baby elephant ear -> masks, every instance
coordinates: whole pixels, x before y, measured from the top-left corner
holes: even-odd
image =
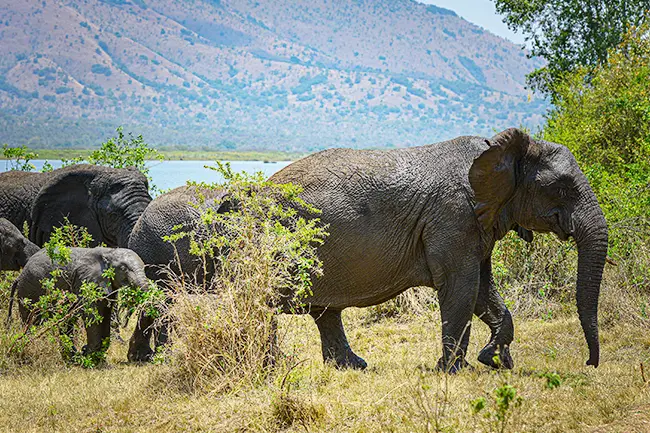
[[[530,141],[529,136],[518,129],[512,128],[499,133],[491,139],[486,141],[490,147],[474,160],[469,172],[470,183],[475,193],[475,212],[481,225],[487,232],[491,233],[503,205],[511,198],[515,191],[518,167],[528,148]]]

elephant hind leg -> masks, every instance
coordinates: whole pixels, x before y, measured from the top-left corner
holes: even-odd
[[[341,316],[341,310],[324,309],[310,312],[310,315],[315,319],[321,338],[322,352],[325,363],[332,360],[337,368],[365,369],[368,366],[365,360],[355,354],[350,347],[343,327]]]
[[[490,327],[492,335],[489,342],[481,351],[478,357],[479,362],[494,368],[501,368],[512,369],[514,366],[514,362],[510,354],[509,346],[513,339],[514,335],[514,328],[511,315],[496,288],[492,277],[491,266],[491,259],[489,258],[481,262],[481,275],[479,293],[474,313],[485,323]],[[494,360],[498,352],[498,361]]]

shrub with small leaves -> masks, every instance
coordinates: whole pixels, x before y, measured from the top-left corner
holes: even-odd
[[[26,146],[14,147],[9,147],[8,144],[3,144],[2,149],[3,150],[2,155],[4,159],[8,160],[10,170],[23,171],[32,171],[36,168],[30,161],[37,158],[38,154],[30,151]]]
[[[523,402],[523,398],[517,395],[517,391],[515,387],[505,382],[501,386],[496,388],[490,402],[484,397],[479,397],[471,401],[470,405],[474,414],[484,413],[484,418],[491,430],[500,433],[505,433],[508,422],[513,415],[514,409],[519,408]]]
[[[194,184],[196,195],[193,205],[202,212],[195,230],[174,233],[165,239],[177,246],[181,238],[189,237],[189,253],[200,261],[203,272],[196,281],[188,275],[177,275],[173,280],[170,307],[166,315],[172,325],[172,363],[175,367],[175,375],[185,388],[194,391],[212,391],[256,384],[267,376],[277,362],[277,336],[275,330],[275,314],[280,305],[290,308],[299,307],[303,299],[311,293],[312,279],[321,274],[321,263],[316,254],[316,248],[326,237],[325,229],[317,218],[308,219],[298,215],[296,207],[305,209],[316,217],[318,211],[299,199],[300,187],[291,184],[279,185],[266,180],[261,173],[253,175],[234,173],[229,165],[218,164],[215,169],[224,177],[225,183],[216,185]]]
[[[150,180],[150,188],[153,192],[157,191],[156,186],[151,183],[151,178],[147,161],[152,160],[156,160],[160,161],[164,160],[164,156],[145,142],[142,135],[135,136],[131,133],[125,134],[122,127],[117,127],[117,136],[109,138],[106,142],[102,143],[99,149],[93,151],[85,158],[79,157],[68,160],[63,159],[63,166],[84,163],[120,168],[134,167],[143,173]]]

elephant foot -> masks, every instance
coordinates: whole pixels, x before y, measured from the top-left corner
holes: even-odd
[[[468,368],[470,369],[474,368],[463,358],[457,357],[453,363],[450,363],[441,357],[438,361],[436,367],[437,370],[450,374],[454,374],[458,373],[462,369]]]
[[[490,343],[482,349],[478,357],[479,362],[490,367],[497,369],[513,369],[514,365],[514,362],[510,354],[508,345],[500,346]]]
[[[127,358],[130,362],[135,362],[140,363],[149,362],[153,359],[154,355],[154,351],[147,345],[134,345],[131,340],[129,347]]]
[[[367,368],[367,363],[364,359],[360,357],[350,350],[342,356],[334,357],[329,357],[324,360],[327,362],[334,362],[336,368],[341,370],[344,369],[350,369],[363,370]]]

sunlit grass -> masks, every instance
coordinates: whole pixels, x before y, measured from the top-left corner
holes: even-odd
[[[0,424],[13,431],[263,431],[386,432],[433,431],[434,418],[418,409],[417,400],[428,399],[432,405],[445,404],[444,415],[436,422],[447,431],[496,431],[494,419],[472,414],[470,402],[479,397],[486,397],[489,410],[494,389],[506,382],[514,386],[523,400],[522,405],[512,411],[507,431],[553,432],[586,431],[618,420],[628,427],[644,417],[632,412],[650,401],[650,386],[643,383],[639,367],[641,362],[650,363],[650,333],[645,329],[621,323],[602,330],[602,364],[597,370],[583,365],[588,353],[577,318],[565,317],[547,321],[539,319],[516,322],[517,337],[511,349],[517,365],[512,372],[492,371],[474,361],[490,333],[487,327],[476,321],[472,333],[469,358],[474,367],[454,376],[446,377],[432,370],[440,354],[440,322],[421,317],[406,321],[386,319],[367,324],[365,310],[350,310],[345,318],[351,343],[355,350],[370,363],[367,371],[339,371],[321,361],[317,330],[311,318],[302,316],[282,316],[279,321],[283,352],[302,361],[271,382],[245,391],[212,395],[188,394],[166,385],[168,365],[126,365],[126,345],[112,344],[107,367],[96,370],[57,366],[46,369],[25,366],[0,376]],[[289,427],[278,415],[277,404],[283,394],[302,409]],[[559,387],[550,390],[543,373],[556,372],[562,380]],[[312,414],[301,420],[300,413]]]

